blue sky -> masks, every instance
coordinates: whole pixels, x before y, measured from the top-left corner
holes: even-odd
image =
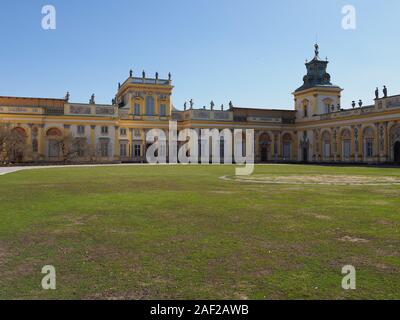
[[[126,80],[131,67],[138,76],[144,68],[149,76],[157,71],[164,77],[171,71],[175,87],[173,99],[176,107],[181,108],[185,100],[194,99],[196,107],[208,106],[212,98],[218,106],[231,100],[238,106],[293,109],[292,92],[301,85],[305,70],[304,61],[313,57],[313,47],[317,34],[321,57],[327,56],[330,62],[328,68],[333,82],[343,88],[342,106],[350,106],[352,100],[362,99],[371,104],[376,86],[388,85],[389,94],[400,94],[400,58],[399,25],[400,0],[348,0],[344,1],[284,0],[278,1],[256,0],[89,0],[82,1],[74,0],[2,0],[0,6],[0,35],[2,42],[0,53],[0,95],[47,97],[63,97],[68,89],[71,93],[71,100],[75,102],[87,102],[92,92],[96,93],[97,103],[109,103],[116,93],[117,83]],[[48,4],[54,5],[57,11],[57,30],[46,31],[41,28],[41,7]],[[357,30],[345,30],[341,28],[342,6],[350,3],[357,9]]]

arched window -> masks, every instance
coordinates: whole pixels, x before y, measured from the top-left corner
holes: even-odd
[[[46,133],[47,136],[62,136],[62,135],[61,131],[57,128],[53,128],[49,129]]]
[[[154,98],[151,96],[147,96],[146,99],[146,115],[149,116],[153,116],[155,112],[154,102]]]
[[[20,136],[25,138],[27,135],[24,129],[20,127],[17,127],[13,129],[12,132],[18,134]]]

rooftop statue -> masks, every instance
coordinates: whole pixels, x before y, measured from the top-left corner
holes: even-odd
[[[142,71],[142,77],[145,78],[146,76],[145,71]]]
[[[378,86],[375,91],[375,99],[379,99],[379,91]]]
[[[189,102],[190,104],[190,109],[193,109],[194,103],[192,98]]]
[[[133,77],[133,70],[131,68],[130,73],[130,77]]]
[[[213,110],[214,110],[215,102],[214,104],[213,99],[210,103],[210,109]]]
[[[187,102],[185,102],[184,105],[184,109],[186,112],[187,108]]]
[[[388,91],[386,87],[387,86],[384,86],[383,91],[383,92],[385,99],[388,95]]]
[[[90,98],[89,104],[95,104],[95,94],[92,94],[91,99]]]
[[[65,97],[65,101],[68,102],[69,102],[70,97],[70,93],[68,92],[67,92]]]

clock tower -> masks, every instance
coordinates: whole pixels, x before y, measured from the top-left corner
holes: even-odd
[[[327,70],[328,61],[320,59],[319,54],[319,48],[318,44],[315,44],[315,56],[310,62],[306,62],[307,73],[303,79],[303,85],[297,89],[293,93],[295,100],[295,108],[297,112],[297,121],[309,121],[313,119],[313,116],[323,114],[330,112],[338,111],[340,108],[341,87],[331,84],[331,77]]]

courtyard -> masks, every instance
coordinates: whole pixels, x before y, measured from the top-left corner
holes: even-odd
[[[128,166],[69,167],[21,170],[0,176],[0,299],[400,299],[400,168],[391,168],[284,165],[256,165],[252,177],[234,177],[235,167],[227,165],[169,166],[132,165]],[[57,290],[43,290],[41,269],[44,265],[53,265],[57,273]],[[351,264],[357,269],[357,290],[342,290],[342,268]]]

